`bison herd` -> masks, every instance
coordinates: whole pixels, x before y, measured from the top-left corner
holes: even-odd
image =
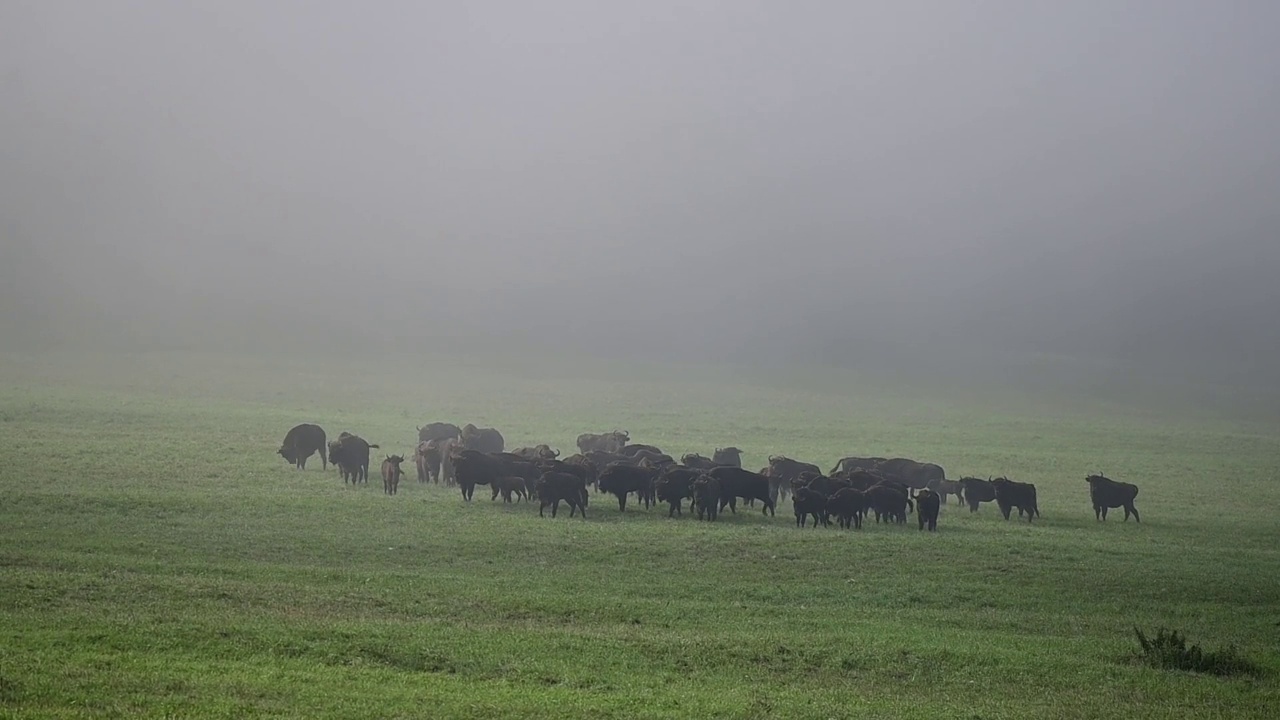
[[[433,422],[418,429],[419,441],[413,455],[418,482],[458,487],[465,502],[471,501],[478,486],[488,487],[491,502],[501,496],[504,503],[538,501],[541,516],[549,506],[553,518],[563,502],[573,515],[585,516],[590,490],[614,496],[622,513],[630,500],[647,508],[666,503],[669,517],[684,514],[686,500],[699,520],[715,521],[725,508],[736,514],[739,501],[772,517],[779,502],[789,498],[797,526],[861,528],[865,518],[874,517],[876,523],[905,524],[914,512],[920,530],[936,531],[940,508],[952,496],[976,513],[982,503],[994,502],[1007,521],[1015,508],[1029,523],[1040,516],[1035,485],[1002,477],[947,479],[942,466],[904,458],[844,457],[830,471],[783,456],[770,456],[768,466],[756,471],[743,468],[738,447],[718,448],[709,457],[690,453],[676,459],[655,446],[631,442],[627,431],[578,435],[578,453],[564,458],[547,444],[506,450],[504,437],[495,429]],[[300,424],[289,431],[277,453],[301,470],[310,456],[319,453],[323,467],[334,466],[347,484],[367,483],[371,449],[380,447],[346,431],[331,441],[317,424]],[[1097,520],[1105,520],[1109,508],[1120,508],[1140,522],[1134,502],[1138,487],[1096,474],[1086,477]],[[385,494],[397,495],[405,456],[389,454],[380,464]]]

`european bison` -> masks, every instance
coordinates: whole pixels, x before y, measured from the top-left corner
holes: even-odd
[[[712,459],[696,453],[690,453],[683,456],[680,460],[681,464],[687,467],[702,470],[708,470],[718,466]]]
[[[598,490],[603,493],[611,493],[617,497],[620,511],[625,511],[628,493],[636,493],[638,500],[643,502],[647,510],[654,503],[654,483],[658,474],[657,469],[641,467],[619,463],[614,463],[607,466],[599,473]]]
[[[512,494],[521,499],[528,499],[528,489],[529,485],[523,477],[509,475],[495,478],[491,483],[492,493],[491,501],[501,494],[505,503],[513,503]]]
[[[395,495],[398,491],[398,485],[403,473],[403,471],[400,466],[406,459],[399,455],[392,455],[386,457],[381,466],[381,474],[384,484],[384,492],[389,495]]]
[[[973,477],[962,477],[960,481],[963,488],[964,498],[970,508],[971,513],[978,511],[980,502],[992,502],[996,499],[995,488],[991,481]]]
[[[645,452],[658,455],[667,455],[661,449],[654,445],[642,444],[624,444],[615,452],[630,457],[638,453]]]
[[[743,451],[733,446],[725,448],[716,448],[712,457],[712,462],[718,465],[723,465],[737,467],[742,467],[741,456]]]
[[[575,442],[581,453],[585,455],[593,451],[599,451],[618,454],[630,439],[628,431],[615,431],[610,433],[600,434],[586,433],[579,435]]]
[[[1140,522],[1139,513],[1134,505],[1134,501],[1140,489],[1136,485],[1129,483],[1114,481],[1101,475],[1089,475],[1086,480],[1090,486],[1090,495],[1095,512],[1096,520],[1105,521],[1109,508],[1123,507],[1125,512],[1125,522],[1132,515],[1136,521]]]
[[[876,464],[875,471],[890,478],[898,480],[913,489],[921,489],[927,487],[929,482],[945,479],[945,473],[941,467],[932,463],[923,463],[905,458],[892,458]]]
[[[367,482],[369,463],[370,449],[379,448],[378,445],[369,443],[359,436],[344,432],[340,435],[338,440],[328,443],[329,451],[329,462],[339,468],[345,484],[348,480],[353,484],[360,482]]]
[[[286,435],[277,453],[300,470],[304,470],[307,459],[314,453],[319,453],[322,463],[322,469],[327,470],[326,451],[327,444],[325,431],[317,425],[305,423],[293,427]]]
[[[479,428],[469,423],[462,428],[460,442],[463,448],[488,453],[498,453],[503,452],[505,444],[502,434],[493,428]]]
[[[457,441],[454,437],[420,442],[415,452],[415,462],[417,466],[419,482],[433,482],[438,484],[442,482],[448,486],[454,485],[453,461],[452,457]]]
[[[736,514],[736,500],[740,497],[744,499],[759,500],[763,503],[762,513],[773,516],[775,505],[770,492],[770,479],[760,474],[743,469],[729,466],[721,466],[708,471],[709,475],[717,479],[720,483],[721,495],[719,509],[723,510],[726,505]]]
[[[476,485],[490,485],[496,478],[509,475],[503,463],[490,456],[475,450],[464,449],[456,452],[453,457],[453,463],[456,480],[460,488],[464,500],[469,502],[473,496]]]
[[[840,528],[861,528],[863,518],[868,510],[869,504],[867,493],[863,490],[851,487],[839,488],[828,500],[827,507],[829,515],[836,515]]]
[[[866,491],[869,506],[875,513],[877,523],[883,522],[888,523],[892,521],[898,524],[905,524],[908,511],[914,506],[906,490],[887,484],[879,484]]]
[[[805,527],[808,515],[813,515],[813,527],[817,528],[820,524],[827,525],[827,496],[820,492],[807,487],[799,487],[794,490],[792,497],[793,508],[797,527]]]
[[[556,517],[559,503],[564,500],[571,508],[571,518],[577,510],[585,520],[586,498],[587,494],[585,485],[581,478],[567,473],[555,472],[543,473],[537,482],[537,492],[540,504],[539,511],[540,517],[544,516],[543,511],[549,504],[552,508],[552,518]]]
[[[816,475],[822,475],[820,468],[814,464],[801,462],[782,456],[769,456],[768,474],[769,496],[772,502],[776,503],[781,489],[794,487],[793,481],[806,472]]]
[[[947,501],[947,495],[955,495],[959,504],[964,504],[963,486],[960,482],[951,480],[935,480],[928,483],[926,488],[935,492],[941,496],[941,501],[944,505]]]
[[[703,474],[693,483],[692,490],[699,520],[715,521],[721,508],[721,500],[723,493],[720,480],[711,475]]]
[[[703,472],[699,469],[687,467],[672,466],[663,469],[655,483],[655,497],[658,502],[667,502],[669,506],[669,517],[676,515],[682,515],[682,504],[685,499],[691,497],[693,485]]]
[[[544,443],[533,447],[524,447],[515,449],[511,452],[527,460],[553,460],[558,458],[560,454],[559,451],[554,450]]]
[[[936,530],[941,501],[941,497],[938,493],[928,489],[917,491],[915,498],[915,511],[917,515],[919,524],[919,530],[924,530],[927,526],[930,533]]]
[[[459,439],[462,434],[462,430],[457,426],[451,423],[434,422],[418,428],[419,438],[419,442],[429,442],[434,440]]]
[[[1039,514],[1036,496],[1036,487],[1032,484],[1012,481],[1000,476],[991,482],[995,489],[996,501],[1004,518],[1008,521],[1012,507],[1017,507],[1021,517],[1025,512],[1029,523]]]
[[[868,471],[876,469],[878,464],[886,461],[886,458],[876,457],[851,457],[840,458],[829,474],[834,475],[841,473],[847,473],[859,470],[863,470]]]

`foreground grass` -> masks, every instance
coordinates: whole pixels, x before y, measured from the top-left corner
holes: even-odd
[[[631,367],[621,381],[600,370],[473,368],[397,360],[351,367],[286,359],[142,356],[131,358],[7,358],[0,370],[0,638],[0,710],[23,716],[722,717],[954,716],[977,717],[1271,717],[1280,702],[1280,588],[1274,463],[1280,452],[1274,429],[1077,403],[1036,406],[879,389],[836,379],[756,379],[689,369],[674,377]],[[948,507],[936,535],[874,525],[859,532],[795,529],[786,509],[772,520],[747,510],[712,526],[641,509],[620,514],[606,496],[594,496],[587,520],[539,518],[534,508],[479,501],[466,506],[454,492],[409,482],[391,499],[378,486],[344,487],[331,472],[292,470],[272,454],[287,427],[305,420],[360,433],[390,451],[411,449],[417,423],[446,418],[498,425],[513,445],[547,440],[567,449],[578,431],[618,427],[676,453],[737,443],[754,466],[778,451],[827,466],[844,453],[904,454],[940,462],[952,473],[1006,474],[1038,484],[1045,519],[1033,527]],[[1176,626],[1207,646],[1234,643],[1265,669],[1261,676],[1225,679],[1150,669],[1131,662],[1133,627]],[[1083,475],[1098,470],[1141,485],[1142,524],[1094,523]]]

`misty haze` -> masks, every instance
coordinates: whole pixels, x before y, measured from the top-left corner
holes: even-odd
[[[22,716],[583,717],[1271,717],[1280,703],[1278,536],[1280,497],[1280,3],[1245,0],[650,2],[7,0],[0,2],[0,625],[0,712]]]

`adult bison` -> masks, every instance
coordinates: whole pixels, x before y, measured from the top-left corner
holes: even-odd
[[[467,449],[463,449],[453,453],[453,462],[456,480],[460,488],[464,500],[468,502],[472,499],[476,485],[489,485],[496,479],[510,474],[503,463],[492,457],[478,451]]]
[[[869,509],[867,491],[851,487],[845,487],[839,489],[829,497],[827,507],[829,515],[836,515],[840,528],[861,528],[863,517]]]
[[[996,501],[1004,518],[1008,521],[1012,507],[1017,507],[1020,517],[1025,513],[1029,522],[1039,515],[1035,488],[1034,484],[1013,481],[1000,476],[991,482],[995,490]]]
[[[495,428],[479,428],[469,423],[462,428],[460,439],[461,446],[465,449],[486,453],[498,453],[503,452],[505,445],[504,437]]]
[[[586,433],[579,435],[576,440],[577,446],[582,454],[586,455],[593,451],[599,451],[614,454],[618,454],[630,439],[628,431],[615,431],[602,434]]]
[[[370,453],[370,449],[379,448],[378,444],[371,444],[359,436],[345,432],[340,435],[338,440],[328,443],[329,451],[329,462],[339,468],[344,482],[359,483],[367,483]]]
[[[444,438],[420,442],[415,452],[415,462],[417,469],[419,482],[432,482],[438,484],[442,482],[447,486],[452,486],[454,482],[453,460],[452,456],[458,440],[451,438]]]
[[[459,439],[462,434],[462,430],[457,426],[451,423],[434,422],[418,428],[419,438],[419,442],[429,442],[434,440]]]
[[[656,468],[641,467],[619,463],[614,463],[607,466],[598,474],[598,492],[614,494],[617,498],[620,511],[624,512],[629,493],[635,493],[638,500],[643,502],[647,510],[655,503],[654,484],[659,472]]]
[[[692,492],[699,520],[716,521],[721,507],[721,500],[723,493],[720,479],[708,474],[703,474],[693,483]]]
[[[303,423],[293,427],[286,435],[278,451],[281,456],[300,470],[304,470],[307,459],[313,454],[319,453],[322,463],[322,469],[327,470],[326,451],[327,443],[325,431],[316,424]]]
[[[736,498],[747,500],[759,500],[763,503],[762,514],[774,515],[775,503],[771,496],[770,487],[771,480],[763,475],[740,468],[728,466],[721,466],[708,471],[709,475],[719,481],[721,492],[719,507],[720,511],[727,505],[736,514]]]
[[[552,507],[552,518],[556,517],[560,502],[564,501],[569,505],[572,518],[576,510],[580,512],[584,520],[587,494],[584,481],[576,475],[558,472],[543,473],[537,482],[536,487],[540,505],[538,514],[543,517],[543,511],[548,505]]]
[[[690,453],[681,457],[680,461],[682,465],[691,468],[702,470],[710,470],[718,465],[711,458],[695,453]]]
[[[693,485],[702,474],[702,470],[690,467],[668,466],[662,470],[655,484],[655,497],[658,502],[667,502],[669,506],[669,517],[676,515],[682,515],[682,504],[684,500],[691,497]]]
[[[771,502],[776,503],[779,497],[779,493],[785,488],[793,488],[795,480],[799,479],[803,474],[808,473],[818,476],[822,475],[820,468],[814,464],[797,461],[784,456],[769,456],[769,463],[767,475]]]
[[[927,487],[929,483],[945,479],[945,472],[940,466],[932,463],[924,463],[905,458],[892,458],[879,463],[874,469],[881,474],[892,479],[896,479],[914,489],[922,489]]]
[[[714,464],[735,467],[742,467],[742,463],[741,459],[742,451],[736,447],[731,446],[726,448],[716,448],[711,459]]]
[[[861,470],[868,471],[875,470],[879,463],[886,461],[886,458],[878,457],[861,457],[852,456],[841,458],[832,469],[829,474],[833,475]]]
[[[530,461],[545,460],[553,460],[558,458],[560,454],[558,450],[553,450],[548,444],[540,444],[532,447],[527,447],[517,448],[511,451],[514,454]]]
[[[813,527],[816,528],[820,525],[827,525],[828,497],[824,494],[808,487],[799,487],[794,490],[792,498],[793,509],[797,527],[804,527],[809,515],[813,515]]]
[[[981,502],[990,502],[996,500],[995,489],[991,481],[973,477],[962,477],[960,481],[963,488],[964,499],[969,506],[971,513],[978,511]]]
[[[381,466],[381,474],[384,484],[384,492],[389,495],[395,495],[398,491],[398,485],[403,473],[400,466],[404,461],[405,457],[398,455],[386,456]]]
[[[1125,522],[1132,515],[1136,521],[1140,522],[1139,514],[1133,503],[1140,489],[1134,484],[1114,481],[1099,474],[1087,476],[1086,480],[1090,487],[1090,495],[1095,512],[1096,520],[1105,521],[1109,508],[1123,507],[1125,512]]]
[[[868,505],[875,513],[877,522],[905,524],[908,512],[913,508],[913,504],[906,490],[890,484],[879,484],[867,490]]]

